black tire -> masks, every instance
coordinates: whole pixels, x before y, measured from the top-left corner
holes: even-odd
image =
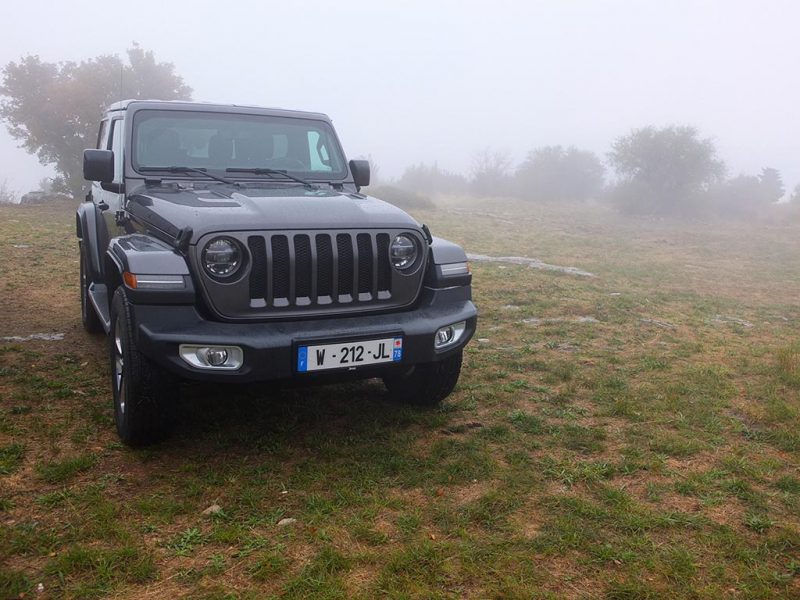
[[[118,288],[114,295],[111,310],[111,325],[109,344],[115,422],[119,436],[124,443],[130,446],[143,446],[163,440],[172,432],[176,423],[176,412],[179,390],[179,380],[143,356],[135,345],[129,304],[123,288]]]
[[[398,402],[420,406],[435,406],[447,397],[454,389],[459,378],[463,355],[462,350],[438,362],[415,365],[409,372],[384,376],[383,380],[391,399]]]
[[[91,282],[89,274],[90,272],[88,260],[88,254],[85,249],[83,242],[79,242],[80,264],[80,289],[81,311],[82,323],[85,330],[91,334],[96,334],[103,331],[103,325],[94,308],[89,298],[89,286]]]

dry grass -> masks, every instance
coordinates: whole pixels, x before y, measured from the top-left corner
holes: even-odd
[[[143,452],[121,447],[113,433],[103,339],[89,337],[80,329],[72,206],[0,207],[0,337],[64,332],[63,341],[0,342],[0,597],[29,594],[42,582],[46,597],[357,598],[641,598],[798,597],[800,568],[800,275],[798,221],[789,218],[748,224],[691,223],[622,219],[601,207],[544,208],[490,199],[471,203],[442,197],[434,209],[415,216],[476,254],[526,256],[595,273],[590,279],[499,263],[474,264],[475,296],[482,318],[458,389],[439,411],[417,411],[385,404],[374,383],[267,394],[263,389],[184,389],[184,421],[174,440]],[[201,512],[216,501],[224,512],[210,518]],[[276,525],[284,516],[298,519],[290,527]]]

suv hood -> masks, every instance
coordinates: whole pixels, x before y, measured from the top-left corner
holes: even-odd
[[[170,185],[139,187],[127,197],[126,210],[146,229],[157,229],[173,239],[183,229],[192,228],[191,244],[207,233],[228,231],[371,228],[408,228],[420,230],[420,225],[410,216],[399,208],[373,197],[327,189],[311,190],[298,186],[236,188],[232,186],[212,185],[188,189]]]

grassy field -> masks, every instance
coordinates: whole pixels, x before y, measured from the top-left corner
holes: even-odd
[[[113,429],[105,339],[84,334],[79,321],[73,206],[0,207],[0,337],[61,332],[63,340],[0,340],[0,597],[220,598],[800,598],[800,221],[730,225],[618,219],[600,208],[542,209],[496,201],[450,204],[417,215],[437,234],[451,238],[478,255],[535,257],[552,264],[578,267],[596,275],[587,277],[498,262],[473,263],[475,298],[480,310],[479,332],[468,348],[460,386],[438,411],[414,410],[385,403],[379,383],[301,390],[184,388],[182,426],[170,442],[136,452],[120,445]]]

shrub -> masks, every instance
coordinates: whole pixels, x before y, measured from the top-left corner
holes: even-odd
[[[384,185],[368,189],[370,195],[385,201],[405,210],[433,209],[436,205],[427,197],[415,192],[388,185]]]

